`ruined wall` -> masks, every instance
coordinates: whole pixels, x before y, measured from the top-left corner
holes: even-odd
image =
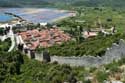
[[[51,56],[51,62],[57,61],[59,64],[67,64],[73,66],[86,66],[93,67],[97,67],[104,64],[108,64],[112,62],[114,60],[118,60],[124,57],[125,57],[125,41],[122,39],[120,39],[118,44],[114,43],[112,44],[111,48],[107,48],[106,52],[105,53],[102,57],[98,56],[94,57],[95,56],[89,56],[75,57],[76,56],[69,57],[55,56]],[[35,53],[35,59],[41,61],[43,61],[43,56],[41,52],[41,54]],[[31,55],[27,56],[30,57],[30,56]]]
[[[119,44],[113,43],[112,47],[111,48],[107,48],[106,53],[101,57],[97,56],[97,57],[92,56],[88,56],[76,57],[72,56],[74,57],[66,57],[56,56],[52,56],[51,59],[52,62],[56,61],[60,64],[68,64],[72,66],[83,66],[96,67],[104,64],[108,64],[112,62],[114,60],[118,60],[124,57],[125,57],[125,41],[121,39],[119,42]]]

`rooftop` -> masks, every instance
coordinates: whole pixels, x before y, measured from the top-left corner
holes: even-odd
[[[19,35],[21,35],[22,38],[25,43],[28,47],[32,49],[36,49],[38,46],[45,47],[49,47],[54,45],[55,44],[62,44],[60,43],[68,41],[72,38],[68,35],[70,34],[63,33],[65,32],[57,28],[52,28],[54,29],[46,29],[39,31],[37,29],[25,31],[24,32],[20,32]]]

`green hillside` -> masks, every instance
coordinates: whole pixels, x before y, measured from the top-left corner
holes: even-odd
[[[38,7],[41,6],[39,7],[45,6],[52,5],[52,3],[45,0],[0,0],[0,7]]]
[[[76,81],[81,81],[82,83],[96,83],[94,82],[95,81],[91,82],[91,80],[89,80],[85,79],[89,76],[93,77],[99,83],[103,83],[105,79],[106,80],[110,78],[108,77],[111,76],[118,74],[116,73],[124,73],[124,71],[120,69],[121,66],[125,64],[125,59],[123,59],[119,61],[115,62],[115,60],[113,63],[97,68],[93,68],[77,67],[73,67],[66,65],[60,65],[56,63],[57,62],[51,64],[49,63],[39,62],[35,60],[31,60],[26,57],[19,52],[17,51],[9,53],[0,52],[0,83],[65,83],[63,82],[72,83],[76,83]],[[122,77],[124,78],[124,76],[120,76]],[[124,79],[123,81],[123,83],[124,83]],[[110,72],[107,72],[108,71]]]
[[[77,0],[75,1],[74,1],[72,5],[77,6],[88,6],[90,7],[97,6],[95,7],[99,6],[103,6],[116,7],[125,7],[125,0]]]
[[[84,6],[91,7],[95,6],[93,7],[97,6],[95,7],[99,6],[103,6],[116,7],[125,7],[125,0],[0,0],[0,6],[3,7],[28,7],[26,6],[31,7],[47,7],[49,6],[54,7],[65,6],[63,7],[68,6]]]

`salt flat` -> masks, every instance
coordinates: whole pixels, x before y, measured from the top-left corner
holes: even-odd
[[[3,13],[8,12],[6,13],[11,13],[16,15],[27,21],[35,23],[44,23],[42,22],[46,23],[44,22],[50,23],[54,21],[58,21],[56,20],[61,19],[67,17],[73,16],[75,13],[70,11],[64,10],[60,10],[52,8],[0,8],[0,12]]]

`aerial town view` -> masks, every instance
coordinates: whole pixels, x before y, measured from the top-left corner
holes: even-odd
[[[125,0],[0,0],[0,83],[125,83]]]

